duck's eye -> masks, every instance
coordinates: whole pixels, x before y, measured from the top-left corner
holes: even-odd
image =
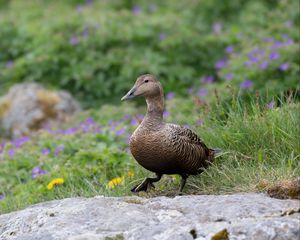
[[[150,81],[147,79],[143,82],[148,83]]]

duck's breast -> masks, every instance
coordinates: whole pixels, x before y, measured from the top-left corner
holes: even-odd
[[[170,141],[167,133],[164,131],[146,132],[140,131],[137,129],[130,139],[130,149],[132,154],[138,163],[145,168],[153,172],[168,174],[178,173],[180,170],[178,164],[178,160],[176,157],[176,155],[170,145]]]
[[[149,170],[155,172],[167,174],[196,174],[200,172],[203,167],[207,167],[208,153],[208,149],[202,141],[190,130],[177,125],[167,124],[157,131],[145,131],[141,128],[136,130],[131,139],[130,144],[130,148],[133,155],[140,165]]]

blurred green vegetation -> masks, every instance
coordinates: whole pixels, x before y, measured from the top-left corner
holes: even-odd
[[[104,102],[113,102],[121,97],[139,74],[146,73],[156,74],[162,81],[167,92],[174,91],[184,96],[188,94],[187,88],[201,85],[200,79],[206,76],[212,76],[217,84],[213,85],[223,91],[225,84],[237,88],[246,80],[252,81],[255,85],[250,89],[257,89],[272,96],[289,89],[295,89],[299,83],[299,5],[299,1],[287,0],[274,1],[268,0],[214,0],[198,1],[194,0],[180,1],[169,0],[165,1],[144,1],[72,0],[60,1],[34,0],[28,1],[12,0],[0,2],[0,69],[1,73],[0,84],[0,94],[13,84],[23,81],[36,81],[53,88],[62,88],[70,91],[87,107],[96,106]]]

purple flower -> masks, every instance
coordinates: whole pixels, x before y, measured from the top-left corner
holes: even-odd
[[[56,156],[64,150],[64,145],[60,145],[56,147],[54,152],[55,156]]]
[[[136,118],[134,117],[131,119],[131,123],[130,121],[131,126],[137,126],[139,124]]]
[[[245,63],[244,61],[244,65],[248,67],[252,66],[253,64],[254,63],[250,61],[246,61]]]
[[[77,36],[73,35],[70,39],[70,44],[73,46],[77,45],[79,42],[79,38]]]
[[[5,195],[4,194],[0,194],[0,201],[4,199],[5,197]]]
[[[269,109],[273,109],[275,106],[275,101],[273,100],[267,104],[266,107]]]
[[[102,133],[102,129],[98,127],[98,128],[95,129],[95,133]]]
[[[200,88],[198,91],[198,96],[204,97],[207,96],[208,92],[209,91],[205,88]]]
[[[223,23],[221,22],[215,22],[212,27],[213,32],[218,34],[221,33],[223,27]]]
[[[289,46],[293,44],[294,44],[294,40],[290,38],[287,38],[285,42],[284,43],[285,46]]]
[[[257,57],[253,56],[249,57],[249,58],[252,63],[258,63],[259,61],[259,59]]]
[[[51,150],[50,152],[50,149],[46,148],[44,149],[42,149],[42,154],[46,156],[50,154]]]
[[[117,127],[120,123],[121,122],[117,121],[110,120],[109,119],[108,124],[113,128]]]
[[[166,111],[164,111],[163,116],[164,118],[168,118],[170,116],[170,112]]]
[[[83,122],[86,124],[91,125],[95,124],[95,120],[94,122],[93,118],[90,117],[88,118]]]
[[[284,63],[279,66],[279,68],[281,71],[285,71],[288,70],[289,66],[289,63],[287,62]]]
[[[228,46],[225,48],[225,52],[229,54],[233,52],[234,51],[234,47],[232,46]]]
[[[199,126],[202,126],[203,124],[203,120],[199,119],[196,124]]]
[[[131,154],[130,148],[128,147],[124,150],[129,154]]]
[[[275,41],[271,47],[273,49],[277,49],[282,47],[283,46],[282,42],[278,41]]]
[[[78,129],[74,127],[73,128],[69,128],[69,129],[63,131],[62,134],[65,135],[71,135],[75,133],[76,133],[76,132]]]
[[[243,89],[247,89],[252,87],[253,86],[253,82],[250,80],[246,80],[240,84],[240,88]]]
[[[124,121],[128,121],[130,119],[130,115],[127,114],[123,116],[122,120]]]
[[[32,179],[36,179],[38,177],[47,173],[45,170],[41,169],[41,167],[39,166],[35,167],[34,167],[31,172],[31,175]]]
[[[221,59],[219,60],[215,63],[215,67],[216,69],[220,69],[224,68],[228,66],[227,60],[225,59]]]
[[[94,125],[95,124],[90,123],[85,121],[85,122],[80,123],[80,126],[79,124],[81,131],[83,131],[85,133],[89,132],[93,129]],[[72,134],[74,133],[79,129],[75,128],[70,128],[69,130],[70,132],[68,133]]]
[[[13,66],[14,62],[11,60],[10,60],[6,62],[6,68],[11,68]]]
[[[160,42],[161,41],[165,40],[166,36],[166,34],[164,33],[160,33],[159,38]]]
[[[254,48],[251,52],[248,53],[248,58],[250,63],[258,63],[264,54],[266,52],[262,49],[258,48]]]
[[[89,37],[89,33],[88,29],[85,29],[82,33],[81,31],[81,36],[85,38]]]
[[[251,58],[251,56],[263,56],[265,54],[265,50],[261,48],[256,47],[252,49],[253,50],[248,53],[248,57]]]
[[[116,131],[116,135],[119,136],[123,135],[124,133],[125,135],[126,129],[124,128],[120,128],[120,129]]]
[[[144,117],[144,115],[143,114],[139,114],[138,117],[139,120],[142,121]]]
[[[137,15],[138,14],[141,12],[141,9],[139,5],[134,5],[132,9],[132,12]]]
[[[290,20],[289,20],[285,22],[285,26],[288,28],[291,28],[293,26],[293,22]]]
[[[14,147],[19,148],[21,147],[27,142],[31,139],[30,138],[26,136],[25,136],[15,139],[12,143],[16,146]]]
[[[255,56],[251,54],[249,54],[248,57],[250,61],[250,62],[254,63],[258,63],[259,59]]]
[[[152,12],[156,11],[157,8],[155,4],[150,4],[148,8],[150,12]]]
[[[279,59],[280,56],[279,53],[275,52],[271,52],[269,56],[270,61],[271,60],[275,60]]]
[[[228,81],[232,80],[234,76],[233,73],[227,73],[224,77],[226,81]]]
[[[270,37],[268,37],[264,38],[265,43],[266,42],[269,42],[270,43],[274,41],[274,38]]]
[[[0,144],[0,153],[2,153],[6,144],[5,142],[1,143]]]
[[[192,87],[191,87],[187,89],[188,94],[192,95],[193,94],[194,94],[195,89]]]
[[[265,62],[260,63],[259,67],[261,68],[259,69],[265,70],[268,66],[268,62],[264,61]]]
[[[201,83],[206,84],[210,84],[214,82],[214,76],[210,75],[206,76],[204,76],[200,79],[201,81]]]
[[[170,100],[174,98],[176,94],[173,92],[169,92],[166,97],[169,101]]]
[[[76,8],[77,13],[78,12],[82,12],[83,10],[83,6],[81,5],[77,5]]]
[[[11,157],[9,158],[13,158],[15,155],[15,150],[14,149],[10,149],[8,152],[8,155]]]
[[[87,5],[91,5],[92,4],[94,0],[86,0],[85,3]]]

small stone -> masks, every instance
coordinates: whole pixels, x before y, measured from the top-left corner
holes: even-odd
[[[190,230],[190,234],[192,235],[193,239],[196,239],[197,237],[197,231],[195,229],[191,229],[193,230]]]

